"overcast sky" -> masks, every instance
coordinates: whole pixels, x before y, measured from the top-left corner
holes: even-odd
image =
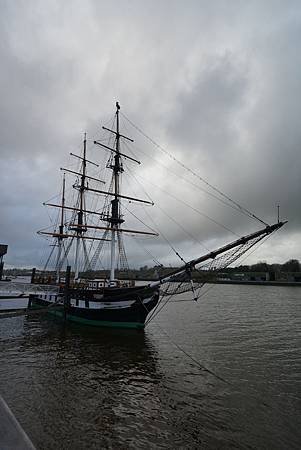
[[[92,141],[99,131],[101,123],[113,117],[115,100],[119,101],[126,116],[167,151],[235,200],[269,223],[277,221],[276,205],[280,203],[280,214],[290,222],[248,258],[245,263],[258,261],[283,262],[291,258],[300,259],[301,131],[301,2],[297,1],[216,1],[124,1],[117,2],[93,1],[8,1],[0,0],[0,86],[1,96],[0,119],[0,161],[1,191],[0,242],[10,246],[5,261],[6,265],[22,267],[41,266],[43,257],[49,249],[49,242],[36,235],[36,231],[48,225],[48,213],[42,203],[59,192],[61,176],[58,169],[70,162],[69,151],[79,152],[84,130]],[[235,238],[260,228],[259,224],[233,211],[189,183],[194,183],[204,190],[208,188],[148,142],[146,144],[126,120],[122,118],[123,127],[136,141],[134,152],[144,164],[141,168],[130,168],[161,209],[142,210],[143,222],[149,213],[159,229],[186,260]],[[172,264],[178,261],[162,237],[153,243],[149,239],[142,242],[161,263]],[[149,254],[132,250],[133,266],[152,264]],[[225,226],[227,230],[184,205],[183,201]],[[125,182],[124,187],[135,193],[135,189]],[[145,195],[137,186],[136,191],[143,199]],[[91,149],[94,158],[101,154]],[[138,206],[132,210],[139,216]],[[172,216],[182,227],[170,220]],[[206,247],[196,246],[196,240]]]

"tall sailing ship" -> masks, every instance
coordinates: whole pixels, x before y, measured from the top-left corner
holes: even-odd
[[[125,226],[125,218],[122,208],[122,201],[153,205],[152,201],[125,195],[121,192],[121,178],[124,171],[124,161],[140,164],[138,160],[120,150],[122,142],[134,141],[120,132],[120,105],[116,102],[115,129],[101,127],[114,138],[111,146],[99,141],[93,143],[110,153],[106,166],[112,173],[108,189],[101,188],[105,182],[88,174],[87,166],[99,166],[87,157],[87,137],[84,138],[82,155],[70,154],[81,162],[79,171],[63,168],[64,172],[61,203],[46,203],[46,205],[59,210],[59,221],[55,230],[49,231],[39,231],[41,235],[51,236],[55,240],[51,254],[56,252],[55,263],[55,282],[59,288],[57,294],[46,293],[30,295],[29,308],[46,308],[52,314],[70,321],[96,326],[138,328],[143,328],[166,302],[171,296],[192,290],[194,300],[197,299],[198,293],[203,284],[194,285],[192,272],[198,270],[203,274],[219,270],[232,264],[252,247],[283,226],[285,222],[279,221],[272,226],[258,219],[264,224],[263,228],[215,250],[183,263],[180,267],[158,276],[158,280],[138,286],[132,281],[118,280],[116,276],[117,269],[127,270],[128,266],[123,238],[124,234],[154,236],[159,236],[155,231],[134,230]],[[110,261],[109,276],[99,280],[83,278],[82,274],[92,274],[105,245],[109,247]],[[77,180],[72,186],[76,191],[75,204],[66,204],[66,173],[76,176]],[[102,208],[87,208],[86,193],[92,193],[104,199]],[[68,263],[73,250],[74,254],[73,270],[74,276],[70,281],[70,267]],[[66,213],[72,214],[67,221]]]

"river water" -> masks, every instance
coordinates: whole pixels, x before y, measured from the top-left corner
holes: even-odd
[[[300,449],[301,442],[301,289],[297,287],[243,286],[216,285],[204,287],[209,290],[197,303],[185,301],[168,304],[143,332],[122,330],[94,329],[73,325],[65,327],[53,318],[23,317],[0,320],[0,392],[38,449],[220,449]],[[189,293],[177,299],[189,299]]]

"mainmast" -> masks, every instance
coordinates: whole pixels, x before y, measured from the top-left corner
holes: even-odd
[[[75,280],[78,279],[79,271],[79,251],[82,233],[86,231],[83,223],[84,211],[84,192],[86,188],[85,186],[86,172],[86,166],[87,162],[86,157],[86,132],[84,138],[84,143],[82,163],[81,183],[79,187],[79,210],[77,214],[77,227],[75,227],[76,235],[76,242],[75,265]]]
[[[63,241],[64,225],[64,216],[65,196],[65,174],[64,172],[63,179],[62,197],[61,206],[61,217],[59,229],[58,244],[58,249],[56,265],[56,282],[59,283],[60,275],[60,264],[62,248]]]
[[[120,141],[119,118],[119,114],[120,106],[118,102],[116,102],[116,143],[115,148],[114,163],[111,167],[113,171],[114,183],[113,182],[114,190],[114,198],[111,202],[111,216],[109,220],[112,229],[111,232],[111,250],[110,273],[110,285],[113,286],[115,285],[115,277],[116,255],[116,242],[118,230],[119,225],[124,222],[120,217],[119,186],[119,174],[123,172],[123,168],[121,163],[120,150]]]
[[[110,211],[105,218],[104,216],[101,220],[108,222],[109,226],[105,227],[91,225],[86,225],[86,228],[103,229],[111,232],[110,265],[110,286],[113,287],[116,285],[115,275],[115,271],[117,264],[117,252],[116,250],[119,233],[126,232],[158,236],[158,233],[153,233],[135,230],[130,230],[119,227],[124,221],[121,214],[120,207],[120,199],[147,204],[154,205],[154,203],[149,201],[126,195],[121,195],[120,190],[120,174],[124,171],[122,163],[122,158],[138,164],[142,164],[138,160],[120,151],[120,144],[121,138],[134,143],[134,140],[120,133],[119,115],[120,111],[120,106],[118,102],[116,102],[116,131],[103,126],[102,128],[107,131],[115,135],[115,143],[114,147],[110,147],[102,143],[94,140],[94,144],[98,145],[106,150],[109,150],[112,154],[108,167],[113,170],[112,187],[113,188],[108,191],[101,190],[88,187],[87,190],[100,194],[105,194],[112,197]],[[99,250],[97,249],[94,256],[99,254]]]

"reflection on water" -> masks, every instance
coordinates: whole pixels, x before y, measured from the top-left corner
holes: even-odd
[[[4,364],[9,367],[9,371],[1,371],[1,380],[12,390],[4,396],[9,399],[17,416],[19,411],[26,414],[22,423],[32,429],[31,435],[36,445],[45,448],[45,439],[49,448],[58,448],[57,443],[66,441],[67,448],[82,448],[88,441],[92,447],[99,448],[109,447],[112,442],[118,445],[118,434],[122,434],[122,443],[145,426],[153,427],[151,415],[161,407],[153,390],[160,379],[160,374],[156,370],[156,352],[146,335],[142,332],[135,331],[86,328],[74,325],[66,327],[52,320],[29,317],[23,320],[13,319],[15,326],[2,333],[2,343],[6,348]],[[135,415],[141,417],[138,423],[132,423]],[[10,383],[11,377],[15,379],[14,383]]]
[[[145,448],[247,448],[298,448],[301,425],[298,410],[300,399],[300,290],[292,288],[276,288],[236,286],[216,286],[197,303],[171,303],[145,331],[88,328],[71,324],[66,327],[51,318],[26,317],[2,320],[0,324],[0,392],[9,404],[38,449]],[[228,380],[229,385],[201,370],[172,343],[177,343],[189,354],[219,375]]]

